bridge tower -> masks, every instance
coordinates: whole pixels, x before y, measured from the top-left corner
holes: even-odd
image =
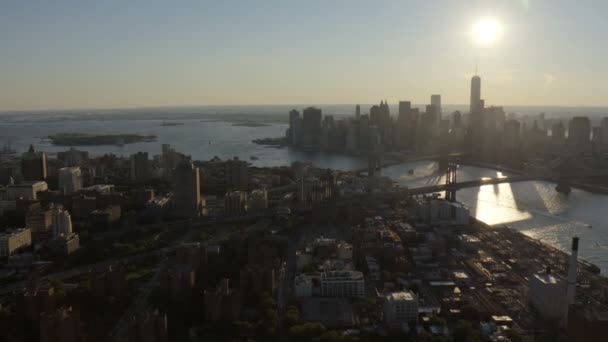
[[[456,189],[452,186],[457,183],[457,164],[453,163],[448,163],[446,173],[446,187],[447,185],[445,199],[451,202],[456,202]]]
[[[555,188],[557,192],[567,195],[572,191],[570,182],[567,177],[573,172],[574,168],[571,158],[567,156],[560,156],[557,161],[557,165],[553,165],[553,169],[558,172],[558,178],[557,185]],[[555,162],[552,164],[556,164]]]
[[[449,147],[444,144],[440,146],[439,154],[438,169],[440,173],[445,171],[448,169],[449,161]]]

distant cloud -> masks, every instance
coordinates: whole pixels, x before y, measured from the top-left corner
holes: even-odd
[[[555,79],[553,75],[549,73],[545,73],[544,76],[544,82],[545,86],[547,86],[553,83]]]

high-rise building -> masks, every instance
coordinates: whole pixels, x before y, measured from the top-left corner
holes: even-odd
[[[184,159],[183,155],[177,152],[168,144],[163,144],[162,147],[161,161],[163,177],[166,179],[171,179],[173,174],[173,169],[176,168],[179,163]]]
[[[243,191],[232,191],[226,193],[224,198],[225,216],[239,216],[245,214],[247,211],[247,193]]]
[[[238,157],[235,157],[231,160],[227,160],[225,164],[225,171],[227,184],[228,188],[233,189],[246,190],[249,185],[249,168],[247,162],[239,159]]]
[[[192,161],[186,160],[182,160],[177,166],[174,171],[174,201],[176,214],[180,216],[188,217],[199,216],[201,200],[200,191],[200,176],[199,169],[193,165]]]
[[[58,188],[60,192],[66,194],[70,194],[74,193],[78,191],[82,188],[82,173],[80,167],[65,167],[59,169],[58,174]]]
[[[355,114],[355,118],[358,119],[359,119],[361,115],[361,111],[360,106],[358,103],[356,106]]]
[[[520,137],[521,125],[519,121],[515,120],[510,120],[505,123],[503,137],[504,135],[503,141],[503,145],[506,150],[512,150],[518,148],[520,145]]]
[[[552,125],[552,129],[551,140],[554,145],[559,146],[563,145],[565,141],[566,138],[565,133],[565,128],[562,122],[560,120],[559,122]]]
[[[45,152],[39,152],[35,151],[33,145],[30,145],[29,150],[22,155],[21,164],[21,172],[24,180],[31,181],[46,180],[47,176],[47,158]]]
[[[297,110],[293,109],[289,112],[289,129],[287,130],[286,137],[289,144],[294,145],[298,145],[301,140],[302,130],[301,120],[300,114]]]
[[[442,110],[441,95],[439,94],[432,94],[431,97],[431,105],[435,106],[437,108],[439,116],[439,121],[441,121],[442,114]]]
[[[150,161],[148,158],[148,152],[138,152],[131,155],[130,158],[130,176],[131,180],[136,181],[145,181],[150,178],[152,173],[152,169]]]
[[[601,144],[605,146],[607,146],[608,144],[608,117],[604,117],[601,121]]]
[[[72,233],[72,227],[71,216],[68,211],[63,209],[61,206],[57,205],[52,209],[53,215],[52,222],[53,232],[53,236],[55,239],[60,238],[64,238],[68,236]]]
[[[308,107],[303,110],[302,131],[303,129],[303,142],[306,147],[314,147],[318,146],[319,142],[321,128],[322,114],[321,110],[314,107]]]
[[[481,99],[481,78],[477,75],[476,75],[472,77],[471,81],[470,104],[470,113],[472,114],[481,108],[479,108],[480,103]]]
[[[410,123],[412,120],[411,106],[411,102],[409,101],[401,101],[399,102],[398,113],[398,122],[400,125]]]
[[[579,117],[574,117],[570,120],[568,132],[568,141],[569,145],[576,146],[584,146],[589,143],[591,131],[591,124],[588,117],[577,116]]]

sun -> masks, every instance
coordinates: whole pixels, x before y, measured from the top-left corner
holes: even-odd
[[[472,33],[474,40],[478,43],[482,45],[492,45],[497,41],[500,36],[502,32],[502,28],[500,22],[493,18],[482,18],[474,23]]]

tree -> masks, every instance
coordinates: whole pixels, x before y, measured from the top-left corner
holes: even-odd
[[[481,315],[479,311],[474,307],[470,305],[466,305],[461,308],[461,314],[463,318],[464,319],[470,322],[475,323],[479,322]]]
[[[300,318],[300,314],[298,309],[294,306],[289,306],[286,311],[285,316],[285,324],[289,327],[296,325],[299,322]]]
[[[480,341],[479,336],[479,332],[473,328],[471,322],[463,320],[460,320],[454,328],[452,335],[454,342],[475,342]]]
[[[250,322],[244,321],[236,321],[233,323],[234,329],[234,335],[240,340],[245,340],[252,339],[255,335],[255,331],[254,327]]]
[[[303,324],[294,326],[289,329],[288,333],[291,341],[299,341],[306,342],[315,339],[319,338],[326,330],[325,326],[318,322],[310,323],[312,322],[308,322]]]

